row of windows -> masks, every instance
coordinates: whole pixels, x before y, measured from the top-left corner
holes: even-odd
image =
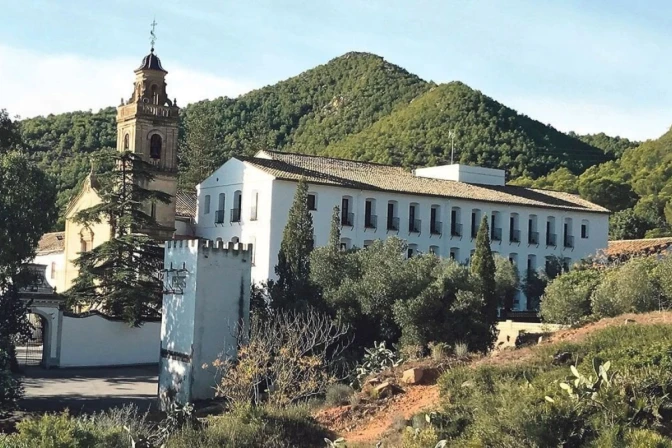
[[[475,251],[474,249],[470,250],[467,258],[461,259],[460,248],[456,247],[452,247],[449,251],[449,258],[455,260],[464,262],[468,264]],[[537,260],[537,256],[531,253],[527,258],[527,262],[525,268],[528,270],[538,270]],[[423,252],[419,248],[417,244],[409,244],[407,250],[407,256],[410,258]],[[341,238],[341,250],[348,250],[352,248],[352,241],[348,238]],[[427,253],[439,255],[440,246],[429,245]],[[518,265],[518,253],[510,253],[508,258],[511,263]],[[571,258],[566,257],[562,259],[563,269],[568,270],[571,263]],[[545,257],[545,264],[544,269],[548,272],[552,257]],[[373,244],[373,240],[366,240],[363,245],[364,249]],[[493,256],[499,253],[493,250]]]
[[[229,222],[241,222],[242,218],[242,194],[240,190],[234,192],[233,204],[235,206],[229,210]],[[226,208],[226,197],[225,193],[219,193],[218,197],[217,208],[215,212],[214,224],[222,224],[225,222]],[[253,206],[250,209],[250,221],[257,221],[258,192],[254,191],[252,195]],[[208,216],[211,212],[211,195],[205,195],[204,200],[203,214]]]
[[[510,213],[509,218],[509,231],[507,236],[502,235],[502,213],[494,210],[489,218],[490,228],[490,238],[494,241],[501,241],[506,237],[510,243],[521,243],[520,217],[518,213]],[[412,202],[409,206],[407,229],[409,233],[421,233],[422,225],[420,205]],[[389,231],[407,230],[400,226],[397,201],[388,201],[385,228]],[[345,226],[354,227],[354,213],[352,209],[352,196],[343,196],[341,204],[341,224]],[[451,207],[450,238],[463,238],[461,211],[460,207]],[[432,204],[429,215],[429,228],[430,234],[441,235],[444,229],[443,223],[439,221],[441,206]],[[375,199],[366,199],[365,205],[364,228],[378,228]],[[527,244],[540,244],[540,240],[536,215],[529,215],[527,230]],[[573,218],[565,218],[563,225],[563,247],[574,248],[573,225]],[[546,224],[545,242],[547,246],[557,246],[557,238],[555,227],[555,217],[548,217]],[[483,217],[480,209],[472,209],[471,214],[469,237],[475,239]],[[581,238],[586,239],[589,234],[589,221],[584,219],[581,223]]]

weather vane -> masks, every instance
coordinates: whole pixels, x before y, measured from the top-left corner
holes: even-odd
[[[157,23],[155,20],[155,18],[151,24],[151,28],[152,27],[150,32],[151,38],[150,40],[151,44],[151,52],[155,51],[154,50],[154,46],[156,41],[155,28],[157,24]]]

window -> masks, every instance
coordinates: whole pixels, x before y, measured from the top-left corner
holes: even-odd
[[[519,217],[518,213],[512,213],[510,216],[509,241],[512,243],[520,243]]]
[[[462,235],[461,212],[459,207],[453,207],[451,210],[451,237],[461,237]]]
[[[440,212],[440,206],[436,205],[432,205],[430,212],[430,234],[435,235],[441,235],[442,231],[442,224],[439,220]]]
[[[150,215],[153,220],[157,219],[156,218],[156,204],[155,202],[151,202],[150,205]]]
[[[342,197],[341,218],[341,222],[342,226],[347,226],[354,227],[354,213],[351,212],[352,207],[352,198],[348,196]]]
[[[409,232],[414,233],[420,233],[421,225],[421,220],[416,217],[419,216],[419,206],[416,202],[409,205]]]
[[[473,209],[472,211],[471,220],[471,237],[472,239],[476,238],[478,231],[480,223],[480,216],[481,212],[477,209]]]
[[[387,208],[387,230],[390,231],[390,230],[397,231],[399,230],[399,219],[397,216],[397,201],[389,201]]]
[[[469,259],[467,260],[467,264],[470,264],[475,252],[475,249],[471,249],[473,250],[470,250]]]
[[[588,230],[589,228],[589,224],[587,220],[583,220],[581,224],[581,238],[583,239],[587,239],[589,236]]]
[[[231,209],[231,217],[230,222],[241,222],[242,199],[242,195],[240,190],[234,191],[234,208]]]
[[[375,213],[375,199],[366,199],[365,206],[365,228],[374,229],[377,227],[377,216]]]
[[[491,215],[491,241],[501,241],[502,237],[502,232],[500,218],[500,213],[497,211],[493,211]]]
[[[572,230],[573,224],[571,218],[566,218],[564,222],[563,229],[563,244],[565,248],[574,248],[574,239],[572,235],[573,234]]]
[[[449,253],[449,258],[453,260],[458,260],[459,262],[459,248],[455,247],[451,247]]]
[[[251,264],[254,265],[256,264],[256,237],[253,236],[249,238],[249,242],[252,246],[251,260]]]
[[[434,245],[429,247],[429,253],[435,255],[439,256],[439,247]]]
[[[225,211],[225,205],[226,201],[225,197],[225,193],[219,193],[218,198],[218,207],[216,211],[215,223],[220,224],[224,223]]]
[[[162,143],[162,137],[158,134],[153,134],[150,139],[150,157],[153,159],[161,159]]]
[[[363,244],[364,249],[365,248],[369,248],[368,247],[373,244],[373,240],[365,240]]]
[[[536,256],[534,255],[528,255],[527,263],[527,267],[528,275],[536,270]]]
[[[555,232],[555,217],[548,217],[546,224],[546,246],[557,246],[557,240]]]
[[[514,253],[510,253],[512,254],[509,254],[509,262],[514,265],[517,265],[518,263],[518,254]]]
[[[55,279],[56,275],[56,263],[54,262],[51,263],[50,277],[52,280]]]
[[[528,221],[528,244],[532,245],[533,244],[539,244],[539,234],[537,228],[537,215],[530,215]]]
[[[130,137],[128,133],[127,132],[124,136],[123,143],[123,149],[125,150],[129,150],[130,148]]]
[[[571,262],[571,258],[567,257],[564,257],[562,263],[564,272],[568,272],[570,270]]]
[[[307,199],[308,209],[311,211],[315,211],[317,210],[316,199],[316,194],[314,193],[308,193]]]
[[[90,251],[93,246],[93,240],[94,234],[90,229],[86,229],[86,228],[81,231],[80,236],[80,252],[84,253]]]
[[[210,202],[211,198],[210,195],[206,195],[204,201],[204,214],[209,214],[210,212]]]
[[[351,247],[351,240],[348,238],[342,238],[340,244],[340,249],[343,251],[349,250]]]
[[[408,258],[412,258],[413,256],[418,254],[418,246],[415,244],[409,244],[407,250],[407,256]]]
[[[252,206],[250,212],[250,220],[252,221],[256,221],[257,219],[258,207],[258,198],[259,194],[258,191],[253,191],[252,194]],[[314,204],[314,200],[313,198],[313,202]],[[309,203],[310,205],[310,201],[309,199]]]

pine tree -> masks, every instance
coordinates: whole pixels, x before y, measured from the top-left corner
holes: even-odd
[[[214,115],[210,114],[196,113],[185,118],[185,133],[178,150],[180,171],[179,184],[181,188],[192,189],[210,175],[219,160],[216,154],[217,148],[217,124]]]
[[[330,233],[328,246],[331,251],[336,252],[340,250],[341,231],[340,210],[336,205],[333,209],[332,214]]]
[[[310,255],[313,249],[313,226],[312,217],[308,208],[308,186],[303,178],[298,184],[292,205],[290,209],[287,223],[284,231],[275,271],[278,278],[271,286],[271,303],[274,308],[287,309],[305,309],[315,296],[315,291],[310,280]]]
[[[313,285],[324,291],[336,289],[346,275],[343,259],[344,254],[340,249],[341,232],[340,215],[339,207],[335,206],[333,210],[329,240],[327,246],[316,248],[311,255],[311,267],[310,272]]]
[[[132,152],[114,154],[114,169],[95,178],[101,185],[98,190],[102,203],[76,213],[74,220],[86,226],[103,222],[109,223],[111,228],[111,239],[87,252],[82,252],[75,263],[80,272],[68,294],[70,304],[80,304],[98,307],[108,314],[122,318],[131,325],[139,326],[145,318],[159,316],[162,297],[162,283],[158,275],[162,267],[164,252],[162,247],[146,234],[159,226],[146,208],[153,202],[170,202],[169,194],[144,188],[153,178],[149,164]]]
[[[484,341],[484,348],[491,348],[495,336],[498,312],[498,298],[496,292],[496,287],[495,276],[496,268],[490,244],[489,236],[490,232],[487,216],[484,216],[482,220],[477,234],[475,251],[470,264],[470,271],[476,282],[478,295],[481,295],[483,302],[483,315],[486,326],[489,329],[490,333]]]

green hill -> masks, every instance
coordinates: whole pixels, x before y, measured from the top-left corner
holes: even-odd
[[[534,178],[548,174],[558,167],[566,167],[577,175],[591,166],[611,159],[613,151],[604,151],[520,114],[459,82],[440,85],[425,81],[378,56],[365,53],[349,53],[282,82],[253,91],[234,99],[225,97],[195,103],[183,108],[180,163],[184,170],[183,186],[190,187],[203,176],[202,169],[195,175],[188,172],[193,162],[214,169],[234,154],[250,155],[260,149],[271,149],[383,162],[411,166],[445,163],[450,159],[450,131],[454,131],[457,159],[462,162],[508,169],[510,178],[521,176]],[[29,119],[21,121],[21,132],[25,148],[41,166],[56,177],[59,190],[59,206],[64,207],[73,190],[90,169],[89,155],[115,146],[115,109],[107,108],[97,113],[79,112]],[[198,144],[207,145],[206,151],[189,151]]]

